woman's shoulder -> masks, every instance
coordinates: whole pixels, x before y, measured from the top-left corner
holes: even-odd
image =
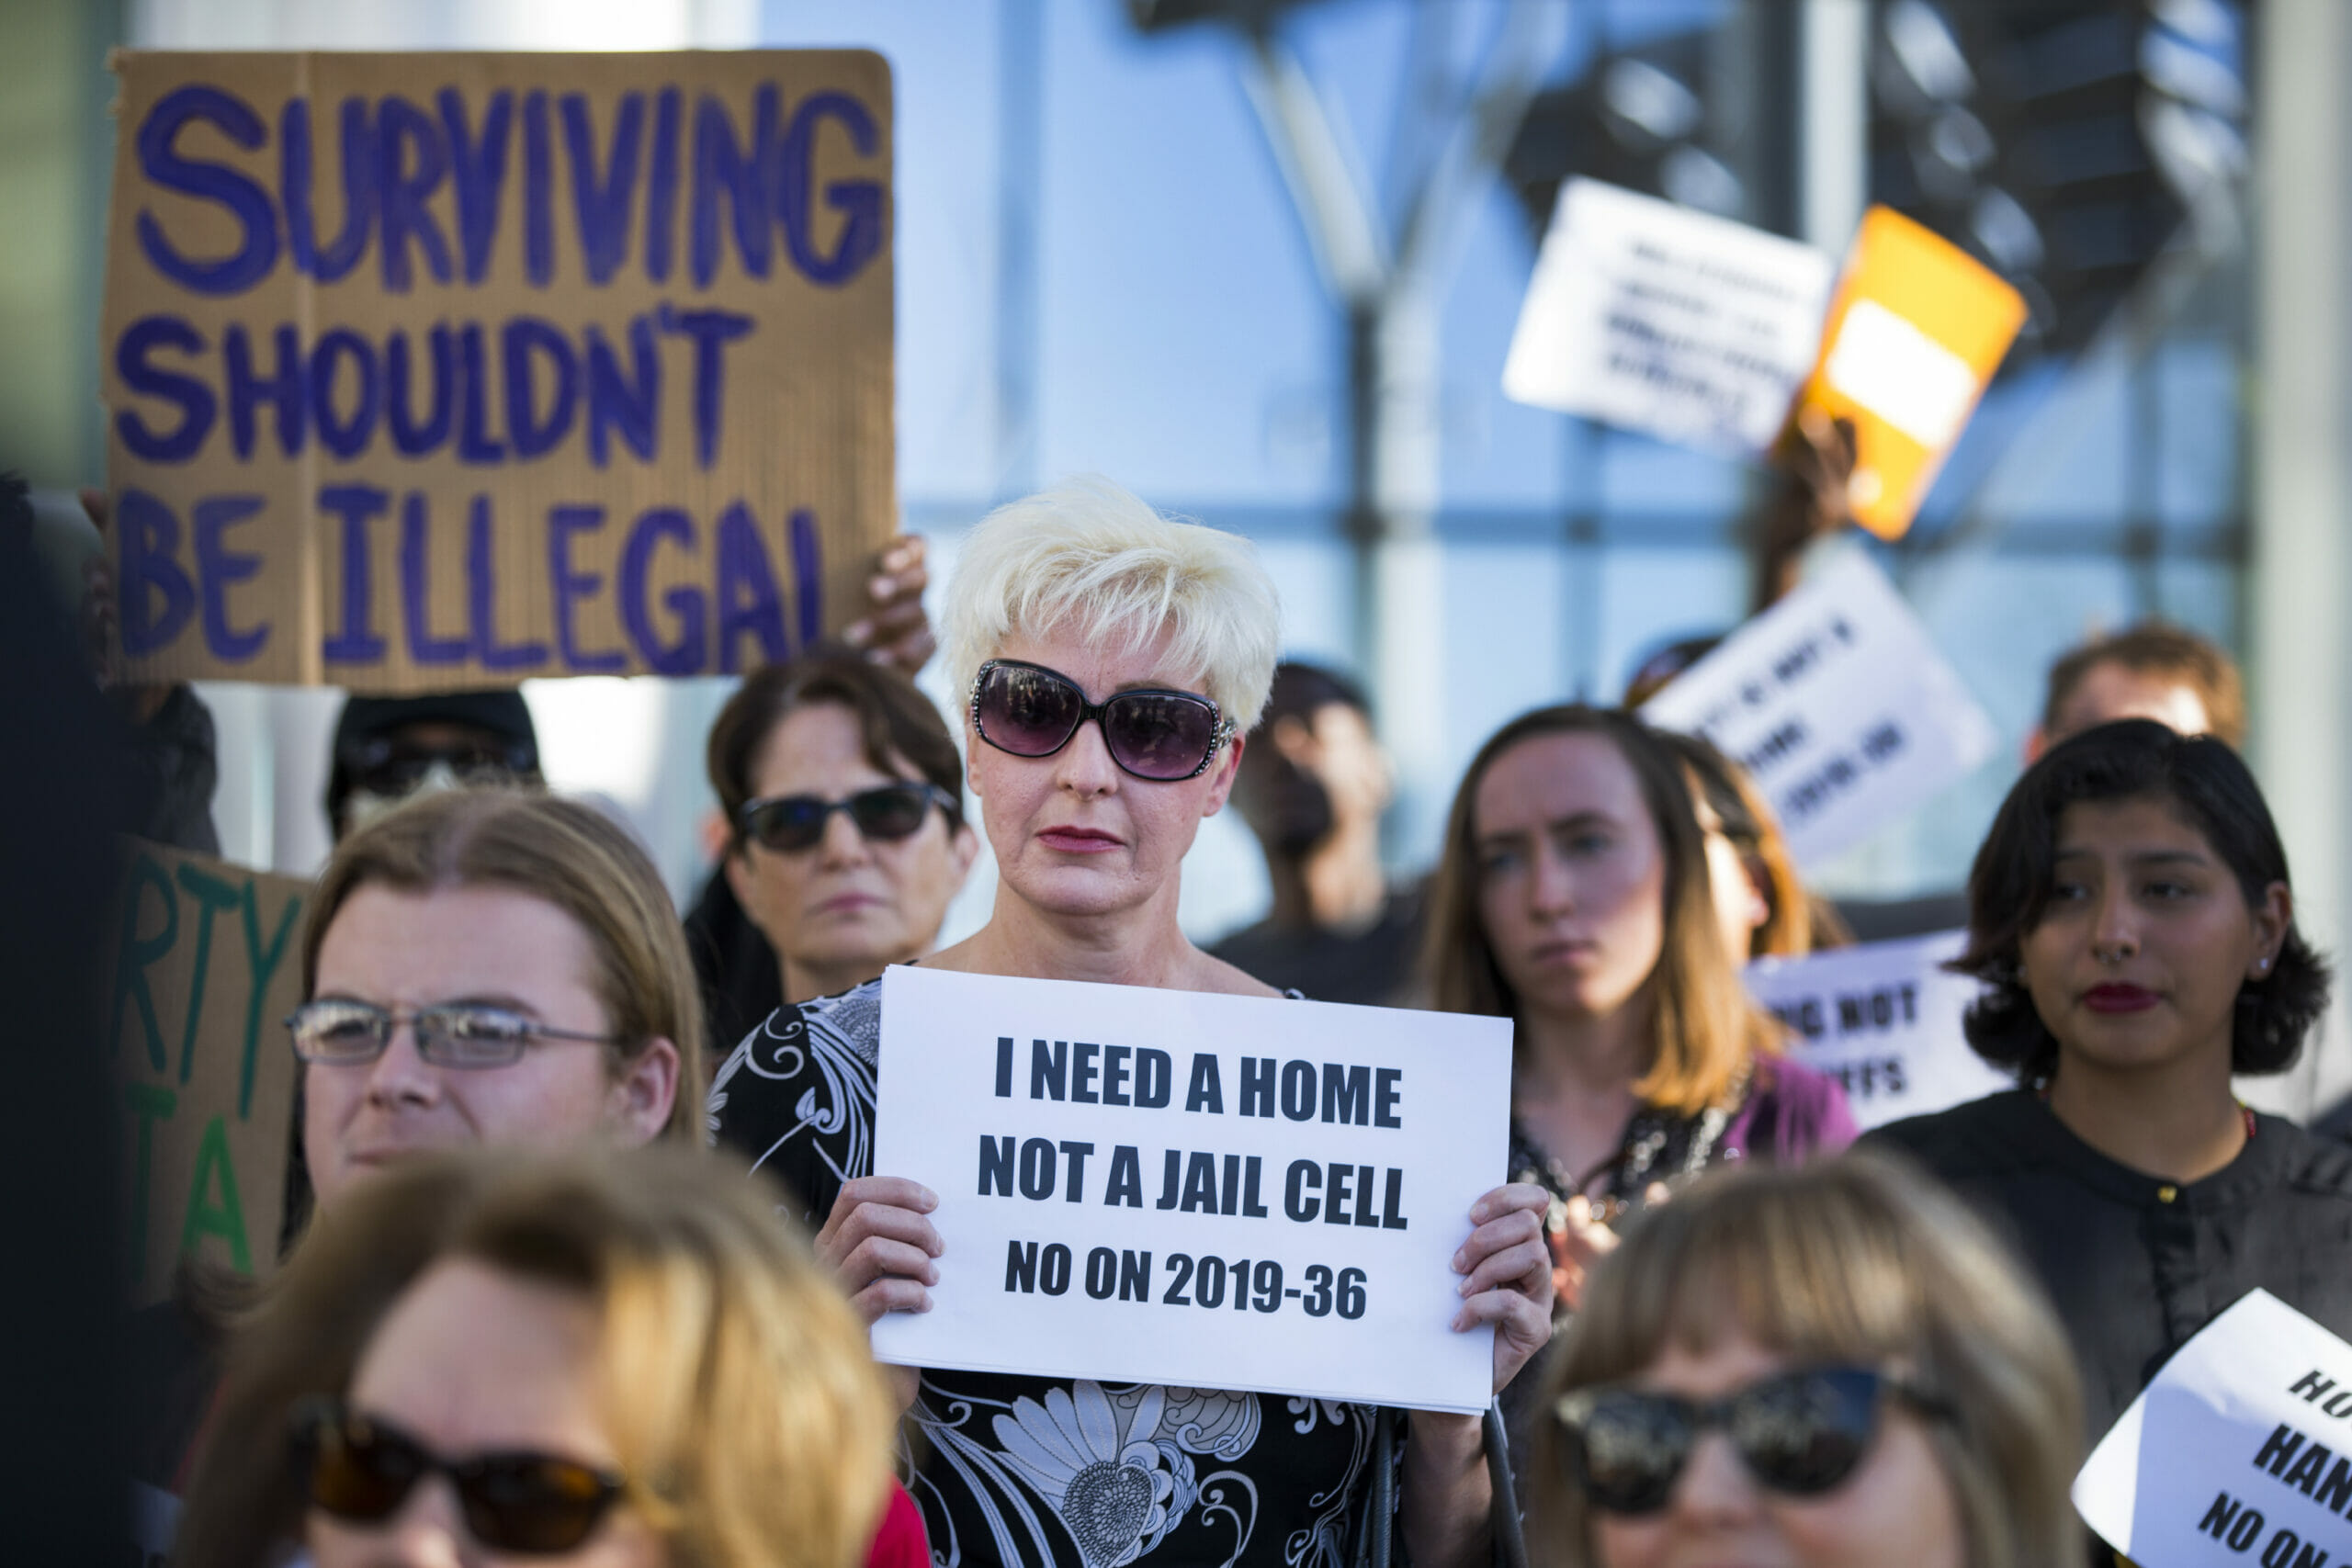
[[[1765,1056],[1758,1058],[1758,1076],[1750,1098],[1759,1113],[1769,1110],[1771,1122],[1781,1129],[1792,1153],[1829,1152],[1851,1143],[1859,1133],[1841,1078],[1788,1056]]]
[[[1864,1141],[1871,1145],[1899,1150],[1942,1174],[1949,1174],[1957,1167],[1984,1165],[2027,1130],[2024,1123],[2044,1110],[2037,1097],[2020,1089],[2001,1090],[1944,1109],[1896,1120],[1870,1130]]]

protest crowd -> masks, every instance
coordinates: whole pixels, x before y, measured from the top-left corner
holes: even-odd
[[[1400,749],[1378,671],[1301,653],[1261,543],[1096,474],[1001,500],[942,550],[905,526],[893,491],[891,140],[909,121],[879,54],[781,49],[722,54],[123,55],[103,326],[106,479],[74,496],[86,557],[62,573],[23,478],[0,477],[0,731],[44,737],[11,802],[6,935],[28,1036],[49,1034],[44,1155],[88,1202],[34,1235],[64,1268],[47,1330],[85,1443],[57,1514],[97,1506],[115,1560],[181,1568],[1261,1564],[2008,1568],[2352,1561],[2352,1145],[2340,1111],[2290,1119],[2239,1097],[2324,1048],[2339,959],[2308,934],[2291,867],[2312,875],[2244,749],[2259,712],[2229,649],[2160,616],[2093,630],[2049,665],[2037,719],[1959,888],[1833,897],[1816,869],[1993,758],[1992,728],[1866,539],[1900,536],[2033,308],[1990,266],[1883,206],[1862,217],[1848,260],[1572,179],[1501,377],[1514,398],[1677,438],[1665,413],[1579,400],[1561,320],[1623,239],[1669,292],[1725,245],[1785,284],[1802,342],[1722,355],[1715,419],[1754,462],[1747,619],[1648,649],[1615,691],[1559,694],[1491,726],[1454,776],[1426,865],[1394,859]],[[713,810],[690,897],[612,803],[554,786],[521,679],[729,677],[700,750]],[[316,874],[230,864],[216,818],[223,681],[338,687]],[[1203,824],[1231,807],[1265,861],[1263,914],[1200,942],[1179,906]],[[1929,441],[1912,382],[1931,350],[1964,392]],[[986,917],[958,927],[950,908],[992,865]],[[1852,371],[1869,333],[1916,357]]]

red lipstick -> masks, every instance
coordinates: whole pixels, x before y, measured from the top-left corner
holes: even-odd
[[[1072,826],[1047,829],[1036,834],[1038,840],[1050,848],[1068,852],[1082,854],[1102,852],[1119,847],[1120,840],[1113,835],[1099,830]]]
[[[2154,1007],[2159,999],[2157,993],[2140,987],[2118,983],[2108,983],[2094,987],[2083,994],[2083,1002],[2091,1011],[2104,1013],[2127,1013],[2139,1011]]]

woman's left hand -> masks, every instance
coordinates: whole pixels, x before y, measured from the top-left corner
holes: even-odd
[[[1549,1339],[1554,1290],[1552,1259],[1542,1227],[1550,1195],[1539,1185],[1520,1182],[1493,1189],[1473,1204],[1469,1216],[1475,1228],[1453,1258],[1455,1271],[1464,1276],[1459,1290],[1464,1300],[1451,1326],[1458,1332],[1487,1323],[1494,1325],[1494,1390],[1499,1392]]]

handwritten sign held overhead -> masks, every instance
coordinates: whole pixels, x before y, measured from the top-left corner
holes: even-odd
[[[940,1197],[933,1220],[946,1246],[928,1314],[887,1315],[872,1330],[876,1357],[903,1364],[1270,1392],[1467,1412],[1484,1409],[1491,1396],[1492,1331],[1452,1332],[1459,1300],[1450,1260],[1469,1233],[1468,1207],[1502,1179],[1507,1136],[1511,1029],[1507,1020],[892,967],[884,975],[875,1170],[922,1181]]]
[[[2095,1449],[2072,1488],[2077,1511],[2101,1538],[2143,1568],[2193,1568],[2253,1562],[2314,1568],[2352,1558],[2352,1346],[2258,1288],[2224,1311],[2177,1352]]]
[[[1671,441],[1743,455],[1759,455],[1781,431],[1794,392],[1814,363],[1835,265],[1831,256],[1812,247],[1741,224],[1579,177],[1565,183],[1537,262],[1504,370],[1504,391],[1517,400],[1605,422]]]
[[[300,1001],[300,923],[309,885],[136,840],[128,842],[117,930],[106,987],[106,1047],[118,1088],[128,1206],[129,1274],[134,1305],[165,1298],[178,1260],[187,1256],[243,1274],[267,1272],[277,1258],[297,1065],[282,1021]]]
[[[1991,755],[1996,741],[1996,729],[1893,586],[1867,556],[1856,551],[1744,626],[1643,706],[1642,716],[1665,728],[1701,734],[1749,771],[1779,816],[1795,858],[1810,867],[1928,800]]]
[[[1790,1028],[1797,1058],[1841,1080],[1858,1124],[1866,1129],[1905,1116],[1938,1111],[2014,1086],[2013,1079],[1984,1063],[1970,1047],[1962,1030],[1962,1013],[1981,989],[1976,980],[1945,972],[1940,965],[1962,952],[1965,933],[1948,932],[1922,938],[1830,950],[1799,958],[1766,958],[1747,964],[1742,976],[1749,993]]]
[[[123,54],[102,344],[124,655],[141,677],[333,683],[379,693],[476,686],[571,673],[718,673],[786,656],[853,612],[875,549],[893,532],[891,104],[888,65],[873,53],[751,51],[667,54]]]

